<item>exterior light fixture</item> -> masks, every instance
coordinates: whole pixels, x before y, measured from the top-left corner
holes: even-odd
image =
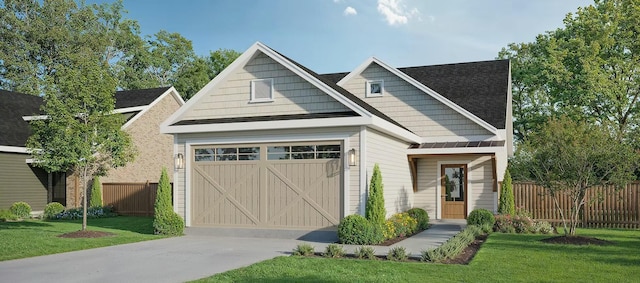
[[[353,148],[349,150],[348,154],[349,166],[355,166],[356,164],[356,150]]]
[[[184,167],[184,155],[181,153],[179,153],[174,156],[174,166],[175,170],[183,169]]]

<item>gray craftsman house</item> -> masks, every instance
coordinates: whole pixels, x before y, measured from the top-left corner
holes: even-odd
[[[510,63],[504,60],[403,68],[396,68],[372,57],[351,72],[319,75],[258,41],[161,125],[161,132],[174,135],[173,151],[176,165],[174,175],[174,209],[186,219],[187,226],[283,228],[319,228],[337,225],[342,218],[351,214],[364,214],[369,182],[374,164],[379,164],[383,176],[385,204],[388,216],[415,207],[426,209],[431,218],[465,218],[475,207],[496,211],[498,185],[502,178],[512,146]]]

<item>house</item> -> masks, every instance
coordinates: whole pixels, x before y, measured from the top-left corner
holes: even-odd
[[[369,181],[374,165],[378,163],[382,174],[387,216],[414,207],[424,208],[433,219],[464,218],[475,208],[497,209],[497,190],[512,151],[510,63],[504,60],[405,68],[396,68],[372,57],[349,73],[319,75],[258,41],[161,125],[161,133],[173,134],[176,165],[174,176],[174,209],[185,218],[186,226],[241,227],[314,229],[335,226],[346,215],[364,213]]]
[[[30,132],[28,121],[37,117],[40,113],[39,108],[43,101],[42,97],[0,90],[0,107],[2,111],[0,123],[0,129],[3,133],[0,139],[0,209],[6,209],[15,201],[25,201],[31,205],[33,211],[42,211],[47,203],[54,201],[59,202],[68,207],[81,207],[81,187],[80,178],[74,174],[60,173],[47,174],[44,170],[31,166],[31,160],[25,145]],[[158,180],[162,167],[173,168],[173,137],[159,133],[159,124],[185,103],[173,87],[165,87],[151,89],[120,91],[115,92],[116,103],[114,112],[125,116],[126,122],[121,128],[129,133],[137,150],[136,159],[124,167],[112,169],[100,180],[104,183],[135,183],[154,182]]]

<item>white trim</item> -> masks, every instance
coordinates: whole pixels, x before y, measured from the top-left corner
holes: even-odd
[[[341,117],[339,118],[327,118],[309,119],[289,120],[267,121],[245,122],[232,123],[212,124],[185,125],[171,126],[161,126],[161,133],[169,134],[174,133],[187,133],[218,132],[248,131],[255,130],[271,130],[284,129],[307,128],[317,128],[343,126],[358,126],[371,123],[371,119],[364,117]]]
[[[470,180],[471,180],[471,174],[470,163],[473,161],[467,160],[447,160],[443,161],[438,161],[437,164],[436,187],[436,219],[442,219],[441,182],[441,176],[442,174],[441,169],[442,165],[453,164],[466,164],[467,169],[466,176],[467,182],[465,201],[467,205],[466,211],[469,212],[470,203],[469,196],[472,195],[472,188]]]
[[[114,113],[126,113],[130,112],[143,111],[149,107],[148,105],[142,105],[144,106],[139,106],[123,108],[114,109],[113,112]]]
[[[256,103],[273,102],[274,100],[274,82],[273,78],[266,78],[264,79],[254,79],[250,81],[250,103]],[[255,95],[255,85],[257,82],[261,82],[262,81],[268,81],[269,83],[270,92],[269,94],[269,98],[256,98]]]
[[[350,214],[349,207],[350,201],[349,197],[350,193],[350,177],[349,179],[351,167],[349,164],[349,156],[348,152],[350,149],[350,140],[348,136],[341,140],[343,145],[342,151],[343,169],[342,191],[343,189],[343,205],[342,212],[339,216],[343,218]]]
[[[348,74],[337,83],[339,86],[343,86],[347,82],[357,75],[363,72],[367,67],[373,63],[375,63],[402,79],[406,81],[415,87],[429,95],[475,123],[495,134],[497,129],[491,125],[460,106],[449,100],[435,91],[417,81],[408,75],[374,57],[370,57],[353,71]]]
[[[170,94],[174,97],[180,106],[184,105],[185,102],[174,87],[171,87],[155,99],[150,104],[143,106],[124,108],[114,110],[114,112],[119,113],[124,113],[118,111],[129,109],[140,109],[138,110],[123,111],[126,112],[141,111],[135,115],[125,123],[122,127],[122,129],[125,129],[135,122],[138,119],[151,109],[165,97]]]
[[[441,142],[458,142],[481,141],[505,141],[500,135],[468,135],[470,136],[442,136],[422,137],[422,143]],[[502,131],[504,130],[498,130],[498,134]]]
[[[498,152],[504,151],[505,146],[500,147],[466,147],[444,148],[422,148],[412,149],[414,148],[407,149],[407,154],[411,155],[430,154],[461,154],[484,153],[488,154],[493,153],[494,154]]]
[[[33,115],[31,116],[22,116],[23,120],[26,121],[39,120],[43,120],[48,119],[49,116],[47,115]]]
[[[421,137],[405,129],[393,124],[386,120],[376,116],[371,117],[373,121],[372,128],[400,139],[404,141],[416,143],[421,143],[422,139]]]
[[[0,144],[0,152],[4,152],[19,153],[29,153],[27,148],[26,147],[8,146],[1,146]]]
[[[384,80],[380,79],[378,80],[370,80],[366,81],[366,86],[365,97],[369,98],[378,97],[382,97],[384,94]],[[379,84],[380,86],[380,93],[371,93],[371,85],[375,85],[373,84]]]
[[[25,159],[25,163],[27,164],[31,164],[34,163],[34,159],[32,158],[27,158],[29,159]]]
[[[305,141],[305,142],[322,141],[341,141],[344,145],[342,158],[346,160],[346,148],[348,148],[349,137],[350,133],[346,133],[332,134],[325,134],[305,135],[301,134],[295,135],[280,135],[252,136],[239,138],[235,137],[217,138],[211,138],[189,139],[185,140],[185,168],[183,172],[185,176],[185,220],[186,226],[191,226],[191,167],[191,156],[192,146],[204,145],[211,144],[215,145],[234,144],[256,144],[282,142],[282,143]],[[348,180],[349,168],[348,164],[344,164],[342,184],[343,190],[343,197],[344,202],[340,216],[347,216],[349,212],[349,195],[349,187]]]
[[[365,217],[365,207],[367,199],[367,181],[366,168],[367,156],[366,152],[367,148],[366,147],[367,129],[365,126],[361,126],[359,139],[360,149],[359,175],[360,177],[359,183],[360,201],[359,205],[360,209],[359,214]]]

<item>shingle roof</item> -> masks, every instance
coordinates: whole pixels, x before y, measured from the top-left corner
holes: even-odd
[[[0,145],[9,146],[24,147],[27,139],[31,135],[28,122],[24,121],[22,117],[41,114],[39,108],[43,101],[41,97],[37,96],[8,91],[0,90]]]
[[[9,146],[24,147],[27,139],[31,133],[28,122],[24,121],[23,116],[39,115],[42,113],[39,109],[43,102],[43,98],[38,96],[9,91],[4,90],[0,90],[0,145]],[[170,88],[168,87],[138,90],[118,91],[115,93],[116,103],[116,109],[148,105]]]
[[[504,129],[506,120],[509,71],[509,60],[503,60],[484,61],[439,65],[397,68],[422,84],[430,88],[498,129]],[[337,82],[348,73],[322,74],[323,78]]]

